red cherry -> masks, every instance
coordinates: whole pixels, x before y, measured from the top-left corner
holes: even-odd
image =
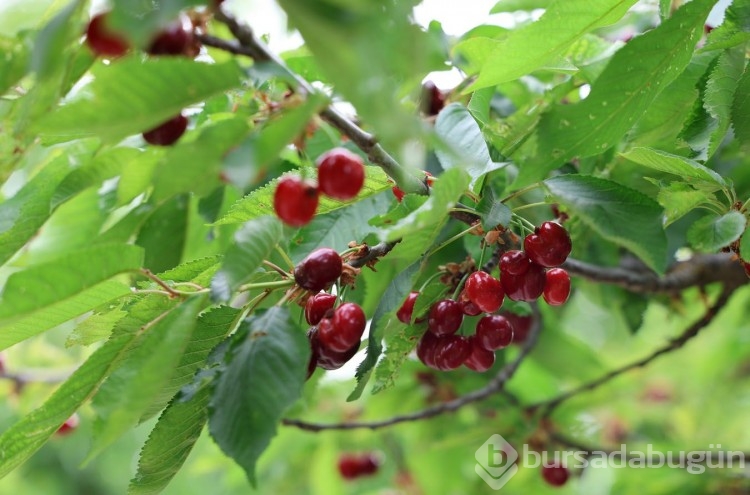
[[[318,327],[312,327],[308,333],[308,338],[310,341],[312,354],[311,361],[314,357],[317,366],[326,370],[333,370],[341,368],[347,362],[356,354],[359,348],[359,341],[345,352],[336,352],[329,349],[322,345],[319,338]],[[321,323],[332,321],[325,318]],[[308,370],[311,368],[309,363]]]
[[[483,271],[478,271],[469,275],[466,281],[464,289],[468,298],[477,307],[481,310],[488,313],[492,313],[496,311],[502,306],[504,298],[504,294],[501,282],[490,275],[490,274]]]
[[[460,367],[472,353],[472,345],[468,338],[460,335],[444,335],[437,338],[434,346],[434,363],[436,368],[443,371],[448,371],[456,369]]]
[[[318,160],[318,180],[320,192],[330,197],[343,200],[355,198],[364,184],[365,176],[364,165],[360,157],[344,148],[335,148],[320,156]]]
[[[147,53],[154,55],[183,55],[191,57],[197,56],[196,45],[192,30],[189,25],[189,20],[182,16],[178,20],[174,21],[156,35],[147,50]]]
[[[174,144],[184,133],[187,128],[188,118],[180,114],[175,117],[143,133],[143,137],[146,142],[153,145],[168,146]]]
[[[318,325],[318,335],[321,345],[335,352],[346,352],[353,346],[359,344],[366,326],[366,317],[361,307],[354,303],[344,303],[335,310],[332,319],[323,318]]]
[[[392,188],[392,192],[396,198],[397,201],[400,202],[402,201],[404,196],[405,196],[405,192],[400,189],[399,187],[395,186],[393,187]]]
[[[530,263],[528,256],[523,251],[517,250],[512,250],[504,253],[500,258],[499,265],[501,273],[501,278],[503,274],[517,275],[522,275],[528,270]]]
[[[420,293],[416,291],[412,291],[407,297],[399,309],[396,314],[397,318],[402,322],[406,324],[411,324],[411,320],[413,313],[415,303]]]
[[[495,353],[492,351],[487,349],[480,344],[476,336],[469,337],[472,347],[472,351],[468,358],[464,361],[464,365],[470,369],[477,372],[484,372],[491,368],[495,361]]]
[[[447,299],[439,301],[432,306],[429,312],[428,319],[428,329],[437,336],[454,334],[460,327],[463,320],[463,311],[460,303],[453,300]]]
[[[504,316],[510,323],[513,329],[513,343],[518,344],[525,342],[531,329],[531,327],[533,320],[531,316],[523,316],[510,312],[501,312],[499,316]]]
[[[554,222],[547,221],[541,224],[535,231],[535,233],[527,235],[524,241],[524,248],[529,258],[534,262],[545,267],[555,267],[560,265],[566,260],[572,249],[572,242],[566,230],[560,225]]]
[[[355,479],[362,476],[366,476],[374,474],[378,471],[379,465],[378,459],[372,454],[368,453],[362,455],[348,454],[341,455],[338,461],[338,468],[339,472],[344,479],[349,480]]]
[[[476,327],[476,343],[488,350],[494,351],[506,347],[512,343],[514,335],[514,329],[509,319],[501,315],[489,315],[480,319]]]
[[[482,310],[477,307],[474,303],[469,300],[465,300],[461,299],[460,301],[462,310],[465,315],[470,316],[476,316],[482,313]]]
[[[422,111],[425,115],[432,116],[437,115],[444,106],[445,104],[445,96],[432,81],[426,81],[422,87],[422,99],[420,107]]]
[[[86,42],[94,53],[94,55],[115,58],[123,55],[129,50],[129,42],[120,34],[108,28],[107,23],[107,19],[109,12],[104,12],[93,17],[88,24],[86,36]]]
[[[315,291],[320,291],[328,286],[338,279],[342,272],[342,260],[336,251],[330,248],[319,248],[311,253],[298,264],[294,270],[294,277],[297,284],[304,289]]]
[[[274,209],[278,217],[288,225],[295,227],[300,227],[310,222],[314,216],[318,205],[319,195],[317,187],[314,182],[304,180],[296,176],[292,175],[283,177],[278,183],[274,193]]]
[[[438,337],[430,331],[424,333],[419,342],[416,349],[417,355],[421,362],[430,367],[436,369],[434,358],[436,345]]]
[[[79,417],[75,412],[71,417],[66,420],[58,429],[55,433],[59,436],[67,435],[71,433],[76,430],[80,422]]]
[[[336,301],[336,296],[325,293],[318,293],[307,299],[304,312],[307,323],[311,325],[316,325],[321,321],[328,311],[332,310]]]
[[[543,465],[541,472],[543,478],[549,485],[557,487],[562,486],[566,483],[569,477],[569,472],[564,466],[557,464],[551,466]]]
[[[567,300],[570,294],[571,285],[570,278],[566,270],[559,268],[554,268],[546,271],[546,282],[543,294],[544,299],[549,305],[556,306],[564,304]]]
[[[506,295],[511,299],[515,301],[535,301],[543,293],[546,280],[544,267],[532,262],[526,273],[519,275],[504,274],[501,279],[502,285]]]

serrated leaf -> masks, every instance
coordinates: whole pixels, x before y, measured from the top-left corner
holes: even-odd
[[[660,150],[642,147],[636,147],[625,153],[620,153],[623,158],[658,171],[681,176],[687,183],[711,190],[719,190],[727,187],[725,180],[721,175],[698,162],[678,155],[674,155]]]
[[[31,312],[70,298],[120,273],[139,270],[142,266],[143,258],[143,251],[140,247],[129,245],[117,245],[111,244],[96,246],[79,250],[52,261],[35,265],[11,275],[6,283],[0,296],[0,319],[27,314]]]
[[[635,2],[635,0],[557,0],[552,2],[539,20],[512,32],[504,39],[496,42],[492,53],[484,63],[477,80],[469,89],[473,90],[498,84],[516,79],[541,67],[556,56],[562,53],[575,41],[592,30],[615,22],[621,18]]]
[[[124,360],[102,385],[92,402],[98,414],[93,427],[94,432],[92,445],[85,462],[90,461],[116,440],[126,431],[136,425],[139,419],[152,402],[158,393],[172,377],[196,325],[196,316],[205,304],[205,297],[198,296],[188,299],[137,332]]]
[[[373,395],[384,391],[394,386],[401,368],[406,361],[418,342],[425,330],[423,326],[413,325],[405,325],[401,324],[399,328],[395,328],[389,333],[391,334],[386,340],[386,349],[382,357],[378,362],[374,372],[374,379],[371,391]]]
[[[733,0],[724,13],[724,18],[723,22],[709,33],[705,44],[701,51],[708,51],[720,49],[730,48],[746,42],[750,40],[750,24],[747,19],[750,19],[750,1],[746,0]]]
[[[467,108],[458,103],[451,103],[440,112],[435,123],[435,131],[449,149],[436,148],[435,152],[444,170],[459,168],[466,170],[471,178],[470,187],[475,191],[481,188],[483,178],[487,173],[504,167],[508,163],[494,163],[490,157],[488,149],[480,128]]]
[[[715,198],[712,194],[704,190],[697,190],[687,184],[680,182],[674,182],[666,186],[661,186],[657,196],[657,200],[664,209],[665,220],[664,225],[666,227],[701,205]]]
[[[423,205],[429,197],[416,194],[405,194],[401,202],[395,202],[392,208],[387,212],[383,214],[374,216],[369,220],[369,224],[375,227],[386,227],[402,219]]]
[[[217,379],[209,406],[209,429],[214,439],[224,452],[235,460],[245,471],[251,483],[256,484],[255,468],[258,458],[268,445],[276,432],[276,427],[285,411],[301,397],[310,351],[308,342],[303,332],[293,324],[288,309],[279,307],[273,307],[246,320],[242,325],[242,330],[229,352],[227,366]]]
[[[417,209],[390,227],[382,230],[379,235],[382,241],[394,241],[412,233],[417,230],[441,223],[444,221],[450,210],[465,191],[470,179],[469,175],[462,168],[453,168],[444,172],[432,188],[430,197]]]
[[[266,216],[249,221],[234,234],[234,242],[227,251],[220,269],[214,276],[211,282],[212,295],[216,300],[227,301],[234,290],[247,280],[269,255],[274,248],[281,239],[283,231],[280,221],[276,217]]]
[[[501,202],[496,200],[494,192],[491,188],[487,187],[483,191],[482,197],[480,201],[477,205],[477,212],[482,216],[482,227],[486,232],[499,226],[507,227],[511,221],[512,215],[512,211],[508,206]]]
[[[142,247],[145,253],[144,266],[154,272],[160,272],[173,268],[179,264],[181,260],[186,241],[188,222],[190,198],[186,193],[173,197],[160,205],[153,211],[142,225],[134,244]]]
[[[740,238],[745,230],[746,222],[745,216],[736,211],[732,211],[720,216],[709,216],[702,218],[694,223],[687,231],[687,239],[694,248],[700,251],[709,252],[714,252],[725,247]]]
[[[658,273],[664,273],[667,261],[667,239],[662,226],[662,210],[656,201],[635,190],[609,180],[588,176],[571,174],[551,178],[544,182],[546,188],[556,201],[566,206],[571,213],[584,221],[587,225],[604,238],[628,249],[638,256],[651,268]]]
[[[731,111],[732,123],[737,140],[741,142],[744,148],[750,146],[750,66],[747,66],[738,83],[737,89],[735,93]]]
[[[103,312],[94,313],[81,322],[77,324],[73,331],[68,337],[65,344],[67,348],[78,345],[87,346],[107,338],[111,333],[117,322],[126,316],[127,312],[122,309],[122,303],[116,307]]]
[[[528,11],[539,9],[545,9],[549,7],[553,0],[499,0],[491,9],[490,14],[502,13],[505,12]]]
[[[98,136],[107,141],[117,141],[127,136],[144,132],[173,117],[189,105],[203,101],[213,95],[240,86],[243,73],[235,61],[218,64],[206,64],[179,57],[160,57],[145,59],[130,57],[109,65],[99,64],[92,69],[93,80],[82,94],[88,95],[59,108],[38,123],[36,131],[45,136],[68,139],[75,139],[86,136]]]
[[[159,277],[166,281],[187,282],[191,281],[196,283],[196,280],[204,277],[208,274],[211,275],[217,268],[222,259],[219,254],[214,256],[209,256],[185,262],[176,267],[159,274]]]
[[[712,156],[724,138],[730,125],[732,105],[736,91],[745,66],[745,46],[741,45],[725,51],[720,55],[716,64],[707,81],[704,100],[703,104],[708,113],[716,120],[716,128],[712,131],[709,141],[709,146],[706,157]]]
[[[290,175],[299,175],[296,171],[282,175],[264,186],[255,190],[232,205],[228,213],[213,225],[220,225],[242,223],[255,218],[266,215],[275,215],[273,207],[273,198],[277,183],[283,177]],[[372,166],[365,166],[366,180],[357,198],[358,200],[370,197],[392,187],[386,175],[380,168]],[[323,196],[321,196],[316,214],[324,214],[351,204],[351,201],[342,201]],[[314,174],[314,170],[309,170],[310,174]]]

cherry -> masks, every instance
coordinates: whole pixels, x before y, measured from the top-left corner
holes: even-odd
[[[146,142],[153,145],[168,146],[174,144],[184,133],[187,128],[188,120],[183,114],[178,115],[143,133],[143,137]]]
[[[414,307],[419,294],[420,293],[416,291],[412,291],[407,297],[399,309],[396,314],[397,318],[402,322],[406,324],[410,324],[413,313]]]
[[[555,267],[560,265],[566,260],[572,249],[572,242],[566,230],[560,225],[554,222],[547,221],[543,223],[535,229],[535,233],[527,235],[524,241],[524,248],[529,258],[534,262],[545,267]]]
[[[460,297],[460,302],[463,313],[468,316],[476,316],[482,313],[482,310],[477,307],[473,302],[467,299],[461,299]]]
[[[311,253],[298,264],[294,270],[294,277],[297,284],[304,289],[315,291],[319,291],[325,288],[339,278],[342,272],[342,260],[336,251],[330,248],[319,248]]]
[[[514,329],[509,319],[502,315],[489,315],[480,319],[476,327],[476,343],[488,350],[492,351],[504,348],[512,343],[514,335]]]
[[[570,294],[571,285],[570,278],[566,270],[559,268],[554,268],[546,271],[546,281],[543,294],[544,299],[549,305],[556,306],[564,304],[567,300]]]
[[[436,302],[431,308],[428,315],[428,329],[437,336],[454,334],[460,327],[463,320],[463,312],[460,302],[448,299]]]
[[[421,362],[430,367],[436,369],[434,358],[435,354],[435,350],[438,338],[436,335],[429,331],[424,333],[419,342],[416,349],[417,355]]]
[[[519,344],[525,341],[530,331],[533,320],[531,316],[523,316],[510,312],[501,312],[499,316],[504,316],[510,323],[513,329],[513,343]]]
[[[79,416],[75,413],[70,417],[60,426],[56,432],[57,436],[62,436],[67,435],[71,433],[76,430],[79,424]]]
[[[550,466],[543,464],[541,472],[543,478],[549,485],[557,487],[562,486],[567,482],[569,475],[567,468],[559,464],[554,464]]]
[[[344,148],[335,148],[320,156],[318,160],[318,180],[321,193],[336,199],[346,200],[354,198],[359,192],[364,184],[365,176],[364,165],[360,157]]]
[[[501,276],[505,274],[516,275],[521,275],[527,272],[530,265],[530,261],[527,255],[523,251],[517,250],[512,250],[504,253],[500,258],[499,264]]]
[[[495,361],[495,353],[492,351],[487,349],[479,343],[479,339],[472,335],[469,339],[472,346],[472,350],[469,356],[464,362],[463,364],[470,369],[477,372],[484,372],[491,368]]]
[[[493,278],[490,274],[483,271],[478,271],[469,275],[466,281],[464,289],[467,297],[476,307],[485,312],[492,313],[496,311],[502,306],[504,298],[504,293],[500,280]]]
[[[351,480],[363,476],[373,475],[378,471],[380,462],[376,456],[371,453],[366,453],[361,455],[349,454],[345,454],[341,455],[338,461],[338,468],[339,472],[344,479]]]
[[[325,293],[318,293],[307,299],[304,312],[307,323],[311,325],[316,325],[321,321],[328,311],[332,310],[336,301],[336,296]]]
[[[311,376],[310,370],[312,366],[312,360],[319,367],[326,370],[333,370],[341,368],[347,362],[356,354],[359,348],[359,341],[345,352],[336,352],[329,349],[322,345],[319,338],[318,327],[312,327],[308,332],[308,337],[311,347],[311,361],[308,365],[308,372]],[[331,321],[325,319],[321,321]]]
[[[546,280],[544,268],[536,263],[531,263],[526,273],[519,275],[512,275],[508,273],[502,275],[501,282],[506,295],[511,299],[515,301],[533,301],[543,294]]]
[[[94,53],[94,55],[115,58],[123,55],[129,50],[129,42],[120,34],[109,29],[107,25],[107,19],[109,12],[104,12],[93,17],[90,21],[87,27],[86,38],[86,42]]]
[[[445,95],[437,87],[433,81],[426,81],[422,86],[422,98],[420,108],[425,115],[432,116],[437,115],[444,106],[445,104]]]
[[[196,41],[188,24],[189,20],[182,16],[179,19],[170,24],[156,35],[147,50],[150,55],[184,55],[192,58],[196,56],[200,50],[200,46]]]
[[[360,306],[354,303],[344,303],[335,310],[332,319],[325,318],[321,320],[318,326],[318,337],[321,345],[335,352],[346,352],[353,346],[359,344],[366,326],[366,318],[364,313]]]
[[[278,183],[274,193],[274,209],[278,217],[288,225],[295,227],[300,227],[310,222],[314,216],[318,205],[319,195],[316,183],[305,180],[293,175],[282,177]]]
[[[434,347],[434,354],[433,358],[435,367],[440,370],[444,371],[448,371],[456,369],[461,366],[472,353],[472,345],[468,338],[460,335],[444,335],[437,338]]]

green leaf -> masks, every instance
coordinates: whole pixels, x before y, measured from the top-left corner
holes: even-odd
[[[486,232],[500,226],[508,227],[512,218],[512,211],[508,206],[501,202],[496,200],[494,191],[490,187],[486,187],[482,192],[482,196],[480,201],[477,205],[477,210],[482,218],[482,227]]]
[[[615,145],[647,110],[658,94],[682,72],[690,61],[693,49],[702,32],[702,25],[715,0],[695,0],[683,6],[672,17],[656,28],[631,40],[614,55],[604,71],[592,86],[590,94],[577,104],[559,106],[543,116],[538,129],[538,156],[521,169],[520,176],[513,185],[519,187],[535,182],[567,160],[577,156],[584,157],[598,154]]]
[[[382,357],[378,362],[374,372],[374,379],[371,391],[372,394],[376,394],[386,390],[394,386],[398,377],[400,369],[407,360],[410,354],[416,346],[420,338],[424,334],[425,330],[424,325],[405,325],[397,321],[389,323],[389,336],[386,340],[386,349]]]
[[[233,291],[246,281],[270,254],[282,237],[282,225],[276,217],[266,216],[249,221],[239,230],[234,234],[234,244],[228,249],[220,269],[214,276],[211,282],[212,294],[216,300],[225,301],[229,300]]]
[[[190,282],[201,283],[201,280],[207,277],[210,278],[219,267],[222,257],[218,255],[213,256],[209,256],[189,261],[182,264],[174,268],[158,274],[162,280],[180,282]]]
[[[139,419],[174,374],[195,327],[197,314],[203,307],[206,297],[198,296],[184,301],[162,317],[151,321],[149,325],[135,334],[133,343],[129,346],[127,356],[101,386],[92,403],[98,414],[93,427],[94,432],[92,445],[85,462],[94,458],[121,436],[127,430],[137,425]]]
[[[142,266],[143,251],[140,247],[129,245],[99,245],[71,253],[53,261],[35,265],[11,275],[3,289],[0,299],[0,319],[29,313],[68,299],[120,273],[139,270]]]
[[[109,309],[103,312],[97,312],[88,317],[77,325],[67,339],[65,343],[66,347],[71,347],[76,345],[87,346],[105,339],[110,336],[116,324],[128,314],[122,308],[122,303],[113,309]]]
[[[738,83],[737,89],[735,93],[731,111],[732,123],[737,140],[741,142],[744,147],[750,147],[750,65],[747,66]]]
[[[665,220],[664,225],[666,227],[701,205],[711,201],[714,197],[712,194],[704,190],[698,190],[682,182],[672,182],[668,186],[660,185],[660,189],[656,199],[664,209]]]
[[[694,223],[688,230],[687,235],[687,239],[694,248],[700,251],[709,252],[714,252],[725,247],[740,238],[746,227],[746,220],[743,214],[736,211],[732,211],[720,216],[709,216],[702,218]]]
[[[255,190],[232,205],[228,213],[213,225],[220,225],[240,223],[265,215],[275,215],[273,207],[273,198],[277,183],[283,177],[290,175],[300,175],[296,171],[278,177],[266,185]],[[392,183],[389,183],[386,175],[380,168],[373,166],[365,166],[366,177],[365,182],[356,200],[360,200],[372,196],[392,187]],[[342,201],[322,196],[320,199],[317,211],[318,216],[349,205],[352,201]],[[314,170],[305,171],[312,175]]]
[[[123,59],[109,65],[98,64],[92,69],[93,80],[88,87],[81,91],[82,97],[59,108],[42,120],[36,129],[41,135],[67,139],[75,139],[86,136],[98,136],[108,141],[117,141],[127,136],[144,132],[175,116],[189,105],[201,102],[215,94],[237,87],[241,84],[242,72],[235,61],[219,64],[209,64],[196,62],[179,57],[160,57],[145,59],[134,57]]]
[[[742,260],[746,262],[750,262],[750,235],[748,235],[746,230],[741,239],[740,248],[740,256]]]
[[[716,64],[707,81],[704,102],[704,106],[708,113],[717,121],[716,128],[711,134],[709,141],[708,157],[712,156],[724,138],[730,125],[732,106],[736,91],[745,66],[745,46],[741,45],[725,51],[720,55]]]
[[[530,11],[537,9],[546,9],[549,7],[553,0],[499,0],[491,9],[490,14],[503,13],[503,12]]]
[[[276,427],[285,411],[301,397],[310,352],[308,343],[303,332],[292,323],[290,314],[286,308],[273,307],[245,321],[229,353],[227,367],[220,375],[216,383],[209,407],[209,428],[212,436],[219,446],[243,468],[252,484],[256,484],[255,467],[258,459],[275,435]]]
[[[438,115],[435,125],[435,131],[445,144],[447,149],[436,148],[436,153],[441,164],[444,169],[460,168],[466,170],[471,178],[470,187],[476,191],[483,185],[481,180],[488,172],[502,168],[508,163],[494,163],[490,157],[488,149],[479,126],[467,108],[458,103],[452,103],[444,108]]]
[[[128,39],[137,46],[146,47],[156,32],[173,22],[183,10],[197,6],[203,6],[207,4],[206,0],[163,0],[157,3],[149,2],[113,2],[112,9],[108,20],[115,31],[126,33]]]
[[[714,171],[696,161],[680,156],[649,148],[638,147],[632,149],[626,153],[620,153],[623,158],[658,171],[681,176],[686,183],[710,190],[726,189],[727,185],[723,177]]]
[[[0,94],[3,94],[23,77],[26,73],[29,66],[30,53],[31,51],[29,44],[20,36],[12,38],[0,36],[0,52],[3,56],[0,59]]]
[[[189,211],[189,197],[186,193],[174,197],[157,207],[144,222],[136,239],[135,244],[142,247],[145,253],[144,267],[156,273],[173,268],[179,264],[182,258],[186,240]]]
[[[47,80],[54,77],[58,77],[62,74],[70,60],[69,45],[80,37],[78,20],[86,5],[85,1],[77,0],[70,3],[64,8],[40,30],[35,40],[31,58],[31,70],[42,80]],[[61,84],[59,78],[57,83]]]
[[[442,223],[452,208],[464,192],[469,183],[469,176],[462,168],[452,168],[443,173],[433,187],[429,199],[423,203],[420,207],[390,227],[380,231],[380,239],[386,241],[394,241],[413,233],[417,230]]]
[[[730,48],[746,42],[750,40],[750,24],[747,19],[750,19],[750,1],[746,0],[733,0],[724,13],[724,19],[722,23],[708,35],[706,43],[700,51],[708,51],[720,49]]]
[[[594,177],[570,174],[547,179],[544,184],[556,201],[566,206],[572,214],[581,218],[587,225],[604,238],[628,249],[638,256],[651,268],[658,273],[664,273],[667,261],[667,239],[662,226],[662,210],[654,200],[635,190],[612,181]]]
[[[556,0],[551,3],[541,18],[535,22],[511,32],[505,39],[494,42],[495,47],[483,65],[476,82],[470,86],[469,91],[513,80],[532,72],[562,53],[579,38],[594,29],[614,23],[622,17],[635,2],[635,0]]]

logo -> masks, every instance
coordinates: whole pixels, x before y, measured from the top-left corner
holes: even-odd
[[[476,451],[475,456],[477,463],[475,466],[475,472],[494,490],[500,490],[518,471],[518,467],[515,462],[518,460],[518,452],[500,435],[494,434]]]

